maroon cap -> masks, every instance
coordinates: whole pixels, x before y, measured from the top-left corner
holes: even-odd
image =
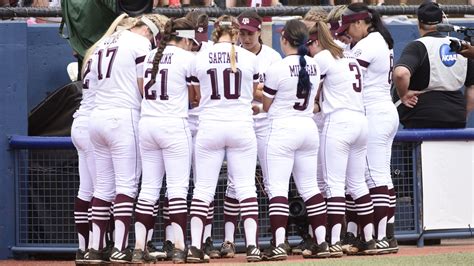
[[[261,30],[261,21],[255,18],[242,16],[238,18],[239,24],[240,26],[240,30],[247,30],[251,32],[255,32]]]
[[[347,9],[342,16],[342,22],[340,26],[336,31],[336,35],[341,35],[345,32],[346,32],[351,23],[355,22],[359,20],[363,20],[370,17],[371,16],[368,12],[364,12],[356,13],[352,11],[349,9]]]
[[[199,43],[208,41],[208,28],[203,26],[198,26],[195,30],[195,38]]]

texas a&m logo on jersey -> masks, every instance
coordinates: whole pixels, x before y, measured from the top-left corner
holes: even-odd
[[[457,59],[457,53],[451,50],[450,46],[448,44],[444,44],[440,46],[439,51],[440,58],[442,62],[446,67],[450,67],[452,66],[456,63]]]

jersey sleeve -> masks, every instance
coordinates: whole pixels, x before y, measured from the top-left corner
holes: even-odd
[[[367,45],[368,43],[364,41],[365,42],[359,43],[362,45],[356,46],[356,47],[353,52],[353,55],[356,59],[364,72],[366,72],[371,62],[373,62],[375,55],[377,49],[372,48]]]
[[[134,53],[133,55],[135,59],[136,71],[137,77],[142,78],[143,78],[144,68],[145,59],[146,55],[150,52],[151,48],[151,43],[150,43],[145,40],[143,42],[137,43],[137,44],[134,48]]]
[[[252,68],[253,78],[253,82],[255,83],[259,83],[260,79],[259,68],[259,63],[256,56],[255,55],[252,59],[253,63],[252,62],[253,70]]]
[[[314,58],[320,69],[320,76],[321,80],[323,80],[329,70],[331,64],[334,64],[334,59],[330,53],[327,50],[316,54]]]
[[[263,95],[269,98],[274,98],[276,94],[278,89],[279,77],[276,65],[274,64],[268,68],[264,75],[264,84]]]
[[[185,69],[186,81],[187,85],[192,85],[192,78],[193,74],[194,62],[195,55],[191,53],[186,53],[186,55],[187,61],[183,63],[185,63]]]
[[[199,80],[197,77],[197,59],[198,61],[199,54],[194,56],[193,57],[189,64],[189,81],[191,85],[199,85]]]
[[[410,43],[406,46],[402,52],[400,57],[394,68],[398,66],[403,66],[409,69],[410,73],[413,75],[414,72],[419,68],[420,68],[424,60],[423,59],[423,55],[426,55],[426,49],[424,45],[420,42],[419,41],[415,41]]]

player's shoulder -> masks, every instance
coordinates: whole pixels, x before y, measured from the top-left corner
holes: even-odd
[[[240,55],[238,56],[242,55],[248,58],[250,58],[255,59],[256,57],[257,56],[253,53],[249,51],[242,47],[235,45],[234,48],[235,46],[235,51]]]
[[[266,59],[272,61],[270,62],[274,62],[282,59],[281,55],[275,50],[272,48],[264,44],[263,43],[261,50],[259,54],[259,56],[264,56]]]
[[[334,59],[334,58],[330,52],[329,50],[325,49],[315,55],[314,58],[318,63],[321,59],[322,60],[329,61],[327,60],[333,61]]]

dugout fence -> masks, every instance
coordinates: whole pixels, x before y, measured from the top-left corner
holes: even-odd
[[[74,252],[77,247],[77,237],[75,230],[73,211],[74,201],[79,183],[76,152],[69,137],[43,137],[11,136],[9,142],[15,165],[14,173],[15,181],[15,245],[11,248],[14,253],[63,252]],[[416,240],[421,247],[425,238],[473,237],[469,224],[464,228],[425,231],[423,226],[422,169],[421,144],[426,141],[436,141],[453,140],[472,144],[474,139],[474,129],[463,129],[461,130],[402,130],[398,132],[393,145],[392,158],[392,175],[397,195],[395,226],[397,238],[401,240]],[[263,190],[261,170],[257,166],[256,179],[259,207],[259,242],[261,246],[267,246],[271,237],[268,213],[268,200]],[[226,186],[226,164],[224,163],[221,170],[216,195],[213,234],[214,244],[222,243],[224,230],[223,217],[223,203]],[[154,241],[159,247],[165,236],[162,219],[162,208],[163,190],[160,199],[160,208],[155,228]],[[244,241],[243,226],[239,223],[236,233],[237,248],[242,250]],[[294,224],[288,234],[291,245],[300,241],[297,231],[297,227]],[[290,195],[296,203],[299,200],[293,183],[290,183]],[[131,229],[130,244],[134,243],[133,229]],[[189,204],[192,194],[192,182],[190,182]]]

